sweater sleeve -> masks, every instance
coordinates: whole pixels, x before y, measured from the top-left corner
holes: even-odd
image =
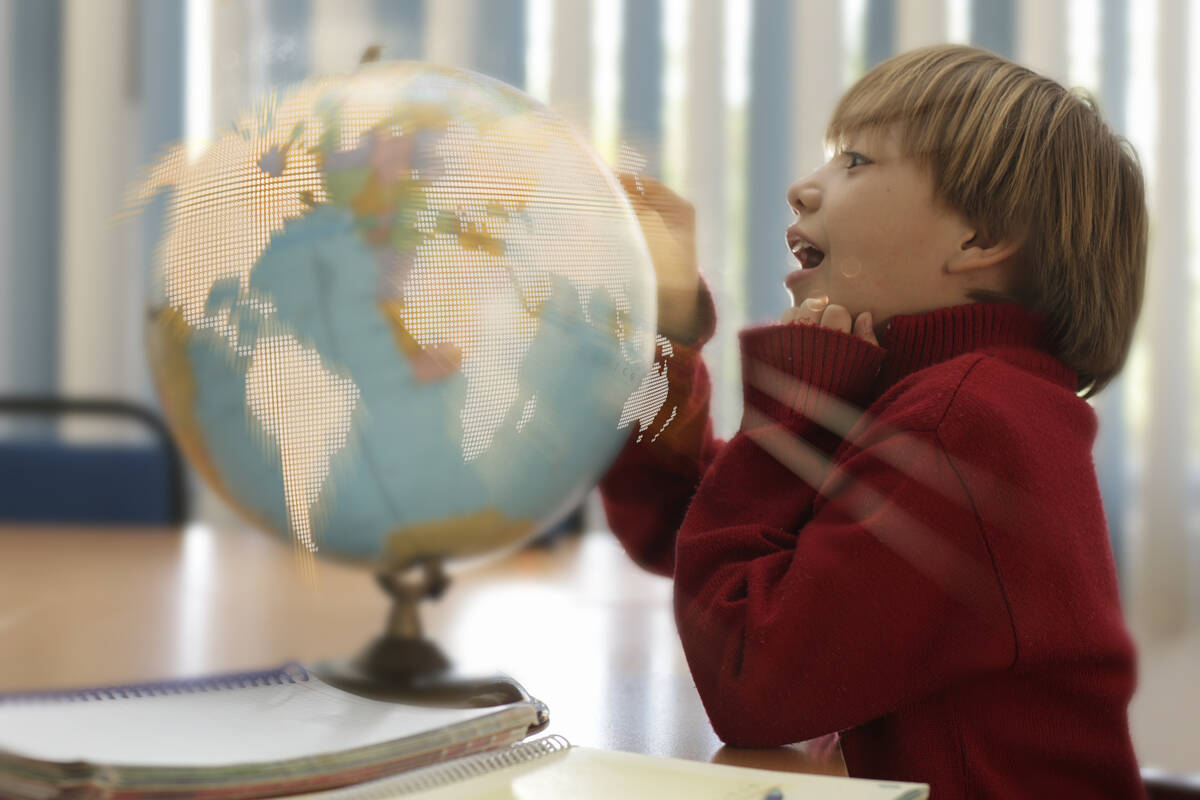
[[[830,459],[834,435],[812,420],[844,418],[848,403],[860,402],[883,351],[841,332],[807,326],[775,326],[742,334],[743,362],[748,363],[745,423],[706,471],[676,538],[675,611],[683,647],[703,703],[719,738],[738,746],[773,746],[807,739],[875,719],[975,669],[1008,667],[1014,656],[1014,641],[1004,603],[968,498],[934,430],[895,430],[884,420],[839,421],[860,431]]]
[[[666,371],[667,395],[655,420],[644,434],[635,429],[616,460],[599,484],[600,494],[610,528],[634,562],[661,575],[672,575],[676,534],[700,478],[724,443],[714,437],[709,412],[711,384],[700,350],[713,335],[716,322],[714,304],[707,286],[701,285],[699,335],[692,342],[670,341],[669,354],[662,353],[654,368]]]

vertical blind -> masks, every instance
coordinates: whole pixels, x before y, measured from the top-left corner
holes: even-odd
[[[0,102],[12,124],[0,139],[0,172],[6,192],[0,206],[8,247],[0,249],[4,339],[0,347],[0,390],[84,392],[150,397],[140,346],[142,278],[151,253],[154,210],[132,230],[109,226],[125,188],[149,157],[170,140],[211,135],[262,93],[310,76],[351,70],[367,45],[381,45],[386,58],[423,59],[482,71],[523,88],[579,125],[613,165],[633,159],[696,204],[700,265],[715,294],[721,324],[705,355],[715,379],[713,408],[719,433],[733,432],[741,414],[736,330],[777,317],[786,305],[785,187],[823,162],[823,127],[840,93],[868,68],[898,51],[934,42],[972,42],[1094,93],[1111,127],[1131,138],[1144,163],[1152,223],[1147,293],[1130,360],[1123,375],[1092,401],[1101,422],[1094,457],[1132,621],[1149,635],[1167,637],[1200,624],[1200,333],[1191,316],[1200,306],[1200,254],[1193,231],[1200,230],[1200,160],[1191,153],[1200,143],[1198,61],[1188,46],[1200,42],[1200,16],[1187,0],[1061,0],[294,0],[11,0],[0,5],[0,33],[9,45],[0,68]]]

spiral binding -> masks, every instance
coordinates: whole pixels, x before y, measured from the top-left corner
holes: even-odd
[[[0,694],[0,705],[57,702],[86,702],[174,695],[250,688],[274,685],[292,684],[309,680],[310,675],[304,667],[296,663],[290,663],[275,669],[253,672],[239,672],[208,676],[192,679],[90,688],[47,691],[34,691]]]
[[[572,745],[562,736],[557,734],[513,745],[505,749],[477,754],[422,768],[364,785],[348,787],[319,795],[322,800],[385,800],[400,795],[437,788],[478,777],[502,768],[518,766],[554,753],[569,749]]]

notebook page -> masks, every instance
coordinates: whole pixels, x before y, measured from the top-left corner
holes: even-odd
[[[527,762],[403,796],[408,800],[614,800],[764,800],[775,789],[783,800],[926,800],[929,787],[919,784],[887,782],[791,773],[729,766],[580,747],[572,747]],[[342,789],[296,797],[305,800],[391,800],[413,777],[400,775]],[[452,762],[423,769],[421,773],[434,773],[454,766]]]
[[[376,701],[349,694],[311,677],[294,683],[130,699],[0,705],[0,749],[27,757],[51,761],[83,760],[114,765],[167,766],[219,766],[310,756],[374,744],[425,732],[463,721],[504,714],[517,724],[525,713],[531,725],[537,714],[524,704],[482,709],[436,709]]]
[[[511,798],[522,800],[546,800],[569,797],[579,800],[601,800],[618,797],[625,800],[762,800],[776,790],[784,800],[799,800],[803,798],[827,798],[831,800],[920,800],[927,797],[927,788],[910,785],[744,768],[579,747],[567,751],[565,759],[547,770],[532,770],[511,781]]]

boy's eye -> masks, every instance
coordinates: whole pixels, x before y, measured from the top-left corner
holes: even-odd
[[[870,160],[860,153],[853,151],[845,151],[842,155],[848,160],[847,167],[849,169],[871,163]]]

